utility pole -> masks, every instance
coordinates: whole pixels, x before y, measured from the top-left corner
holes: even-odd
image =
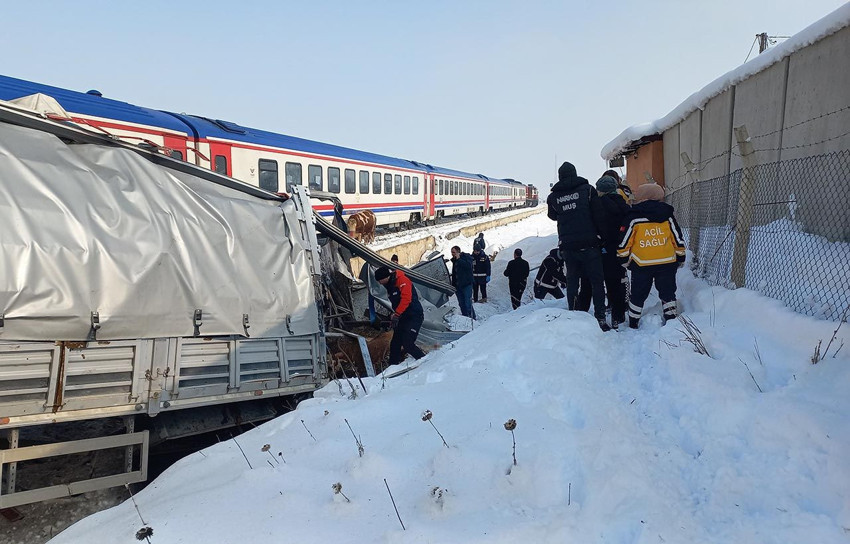
[[[763,53],[768,47],[769,43],[768,38],[768,34],[765,32],[756,35],[759,45],[759,54]]]

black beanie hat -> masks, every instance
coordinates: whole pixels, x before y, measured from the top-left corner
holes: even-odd
[[[379,281],[389,277],[392,274],[389,268],[384,266],[380,266],[382,267],[377,268],[374,274],[376,281]]]
[[[560,167],[558,171],[558,175],[559,181],[571,180],[577,177],[577,173],[576,169],[574,165],[568,162],[564,162]]]

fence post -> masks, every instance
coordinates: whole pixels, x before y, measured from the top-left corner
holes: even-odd
[[[746,280],[746,265],[753,214],[753,197],[755,188],[753,156],[753,149],[745,124],[734,129],[743,164],[738,200],[736,219],[734,227],[735,236],[731,274],[731,279],[736,287],[744,287]]]
[[[698,219],[701,212],[698,196],[699,188],[695,175],[695,166],[686,152],[682,152],[680,156],[686,170],[689,183],[691,187],[691,196],[689,206],[689,249],[692,255],[691,266],[691,270],[696,270],[699,265],[699,248],[701,225]]]

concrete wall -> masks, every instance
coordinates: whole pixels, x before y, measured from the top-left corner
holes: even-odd
[[[844,166],[837,168],[816,160],[789,161],[850,149],[850,52],[850,26],[798,51],[781,61],[739,83],[709,101],[702,110],[693,111],[685,120],[664,132],[663,157],[668,192],[686,187],[692,180],[703,181],[725,176],[741,169],[743,165],[733,127],[746,126],[754,151],[753,162],[757,167],[758,186],[750,198],[761,207],[755,210],[754,224],[764,224],[789,216],[788,202],[794,201],[797,211],[795,218],[807,232],[824,236],[834,240],[850,240],[850,226],[841,211],[850,209],[850,182]],[[722,204],[722,195],[712,195],[710,203],[703,196],[693,200],[695,204],[714,209]],[[680,156],[685,151],[697,168],[692,177],[686,174]],[[710,210],[694,210],[691,216],[703,220],[714,216]],[[717,192],[720,188],[713,185],[705,190]],[[738,194],[728,194],[729,202],[734,201]],[[781,169],[773,164],[781,161]],[[779,203],[771,208],[770,201]]]
[[[423,236],[418,239],[401,243],[391,247],[375,250],[381,256],[389,260],[394,253],[399,256],[399,264],[406,267],[418,263],[426,252],[435,248],[436,244],[434,236],[424,231]],[[547,208],[545,203],[521,213],[505,216],[497,216],[491,220],[458,229],[445,235],[447,240],[460,235],[471,237],[492,228],[509,224],[526,218],[537,213],[544,213]],[[352,270],[358,273],[362,267],[364,261],[358,257],[352,257],[351,262]],[[471,247],[462,247],[463,251],[471,253],[472,249]]]
[[[741,82],[708,102],[702,111],[696,110],[678,125],[664,132],[664,161],[669,189],[678,188],[687,179],[677,180],[682,174],[680,155],[684,150],[701,169],[697,174],[699,180],[709,179],[733,172],[741,167],[741,159],[733,153],[704,165],[699,163],[717,154],[733,150],[736,143],[732,130],[736,126],[746,125],[756,152],[756,164],[763,164],[850,149],[850,135],[844,134],[850,126],[850,110],[815,119],[820,116],[850,105],[850,26],[795,53],[783,60]],[[784,130],[770,136],[762,136],[779,130],[784,126]],[[808,144],[829,140],[815,145]],[[679,160],[678,168],[673,166]]]
[[[702,113],[700,151],[701,161],[705,163],[701,165],[700,179],[711,179],[727,175],[729,171],[729,152],[732,135],[732,118],[735,96],[735,86],[713,98],[706,104]]]

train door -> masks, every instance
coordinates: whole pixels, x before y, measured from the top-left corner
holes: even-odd
[[[164,135],[164,146],[172,150],[171,153],[172,158],[175,158],[181,160],[187,160],[187,138],[182,136]]]
[[[489,211],[490,207],[490,202],[489,183],[485,182],[484,187],[485,185],[484,192],[485,190],[484,207],[484,211],[485,213]]]
[[[231,146],[228,144],[213,142],[209,142],[210,150],[211,169],[218,173],[232,177],[231,150]]]
[[[433,174],[426,174],[428,180],[427,185],[428,189],[426,197],[426,213],[427,217],[432,218],[436,216],[436,200],[435,179]]]

